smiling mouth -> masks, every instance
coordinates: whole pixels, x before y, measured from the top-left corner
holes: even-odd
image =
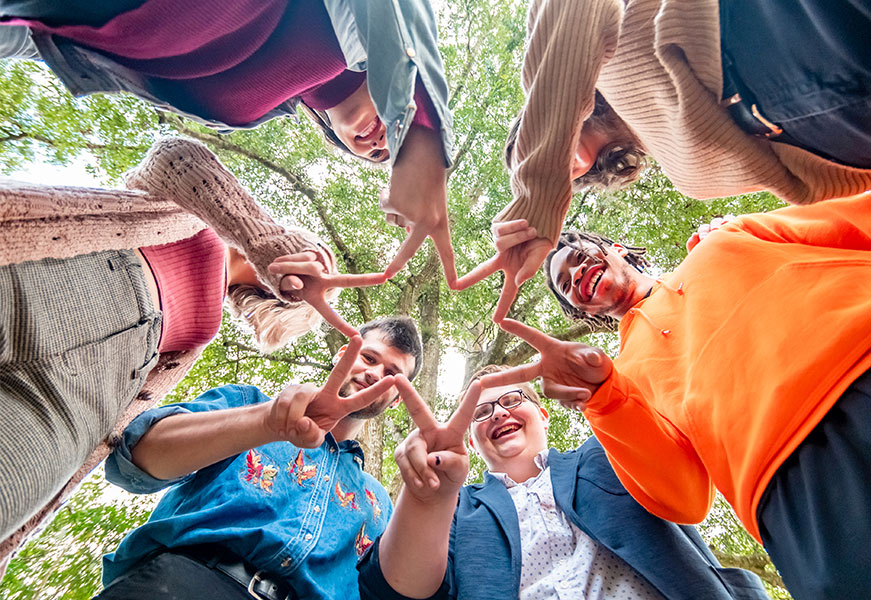
[[[498,439],[504,436],[519,430],[522,427],[516,423],[512,423],[501,427],[495,430],[491,435],[491,439],[494,440]]]
[[[368,143],[380,136],[380,128],[381,122],[377,115],[372,121],[361,133],[356,136],[361,143]]]
[[[605,270],[605,266],[601,264],[588,268],[577,285],[578,293],[582,302],[589,302],[593,297],[598,284]]]

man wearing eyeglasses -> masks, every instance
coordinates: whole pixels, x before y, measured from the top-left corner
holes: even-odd
[[[712,600],[768,598],[757,577],[740,569],[722,569],[693,526],[680,526],[654,517],[639,505],[619,483],[598,441],[592,437],[573,452],[548,451],[548,414],[529,383],[482,389],[476,379],[507,367],[489,366],[477,372],[449,423],[440,424],[410,386],[398,381],[397,386],[418,428],[397,448],[396,457],[405,485],[387,529],[358,564],[361,599],[397,600],[411,598],[481,600],[494,598],[547,599],[701,599]],[[470,444],[489,466],[484,482],[463,487],[469,464],[463,441],[467,428],[470,432]]]

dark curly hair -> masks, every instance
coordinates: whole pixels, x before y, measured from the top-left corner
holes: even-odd
[[[596,233],[572,230],[562,232],[556,246],[547,256],[542,267],[548,287],[566,316],[573,321],[583,321],[595,332],[616,330],[618,320],[608,315],[595,315],[589,314],[579,309],[568,302],[557,289],[551,276],[551,264],[554,255],[565,246],[586,254],[582,242],[589,242],[600,248],[603,254],[607,254],[609,249],[615,242],[604,236]],[[623,258],[632,266],[641,271],[651,263],[644,257],[647,248],[622,245],[628,252]]]
[[[597,131],[604,133],[612,140],[601,149],[595,163],[588,172],[572,181],[572,187],[575,193],[590,187],[604,190],[618,189],[628,186],[639,178],[647,166],[646,154],[639,140],[597,90],[595,94],[595,103],[593,112],[584,123],[583,132]],[[509,126],[509,131],[504,150],[505,167],[512,172],[512,158],[521,120],[522,114],[516,117]]]

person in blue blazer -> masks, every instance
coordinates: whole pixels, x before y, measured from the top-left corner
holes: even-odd
[[[395,600],[413,598],[480,600],[496,598],[545,599],[768,599],[758,577],[746,571],[721,567],[694,527],[669,523],[645,511],[620,484],[599,442],[593,436],[572,452],[547,449],[548,413],[529,384],[482,388],[479,378],[504,368],[490,365],[476,373],[449,422],[439,424],[408,382],[399,377],[396,384],[418,428],[396,449],[395,457],[405,484],[385,533],[373,543],[358,565],[361,599]],[[463,440],[468,429],[470,444],[489,466],[483,483],[463,486],[470,465]]]

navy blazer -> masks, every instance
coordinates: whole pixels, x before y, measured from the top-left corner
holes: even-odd
[[[592,437],[576,450],[564,454],[551,448],[548,459],[556,504],[578,528],[621,558],[632,567],[666,598],[676,600],[769,599],[758,577],[744,570],[721,567],[694,527],[673,524],[650,514],[631,497],[616,477],[598,440]],[[443,586],[432,598],[470,600],[518,597],[521,571],[520,533],[515,504],[504,485],[487,472],[484,483],[465,486],[460,493],[451,533],[449,562]],[[377,542],[358,564],[361,600],[406,600],[386,583],[380,570]]]

